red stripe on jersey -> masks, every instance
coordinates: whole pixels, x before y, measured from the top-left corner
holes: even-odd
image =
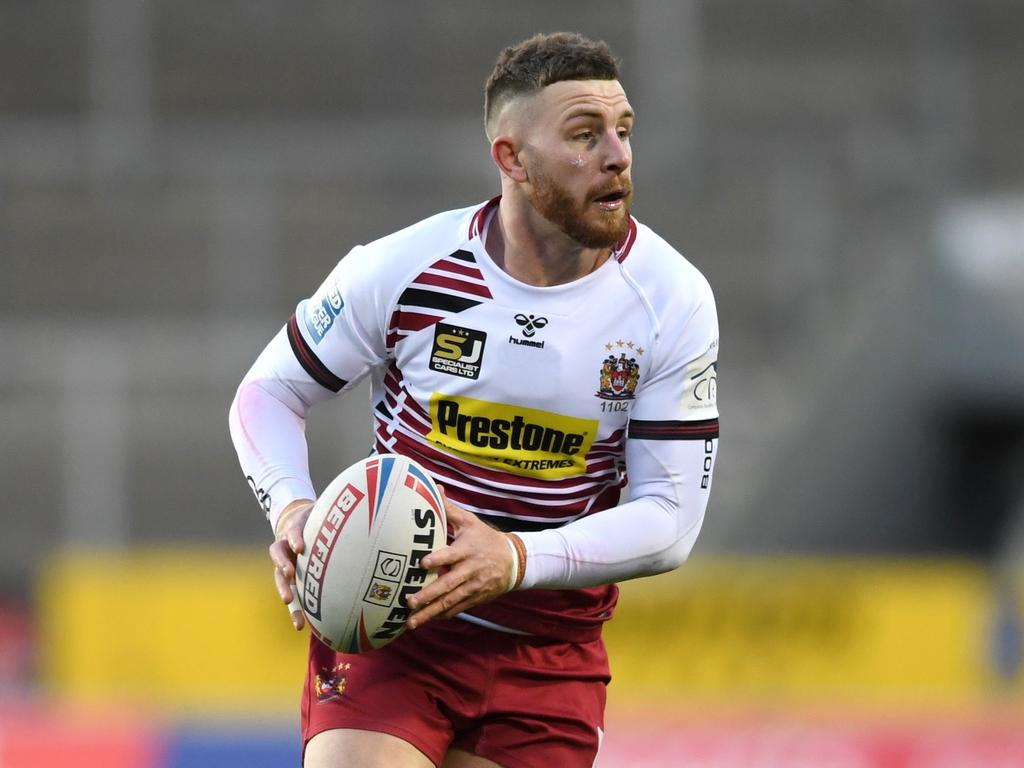
[[[405,310],[402,310],[399,314],[398,325],[389,330],[408,333],[419,331],[436,323],[443,318],[440,316],[427,314]]]
[[[471,220],[468,234],[471,239],[480,235],[483,231],[483,227],[490,210],[498,205],[501,199],[501,194],[491,199],[475,212]]]
[[[445,288],[456,291],[484,298],[491,298],[491,294],[486,285],[480,285],[442,275],[437,275],[425,272],[420,274],[412,283],[414,285],[427,285]]]
[[[591,496],[568,503],[564,503],[554,508],[534,505],[523,501],[521,497],[515,498],[496,497],[492,495],[464,488],[449,482],[445,486],[447,495],[458,504],[472,507],[485,513],[492,512],[512,517],[529,518],[534,521],[539,518],[555,518],[561,521],[579,516],[587,509]],[[441,474],[435,474],[441,479],[443,485],[445,476]]]
[[[613,257],[621,263],[625,261],[629,254],[637,236],[637,228],[636,221],[630,216],[629,225],[629,229],[626,235],[616,246],[613,252]]]
[[[475,278],[479,280],[483,280],[482,272],[476,267],[452,261],[446,259],[442,259],[434,263],[430,268],[454,273],[469,277]]]

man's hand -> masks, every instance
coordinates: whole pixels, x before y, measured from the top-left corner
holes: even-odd
[[[441,488],[448,523],[454,533],[454,539],[450,545],[443,547],[422,559],[421,564],[428,569],[447,567],[434,582],[420,590],[407,601],[412,612],[407,622],[409,628],[414,629],[435,618],[449,619],[473,606],[493,600],[517,586],[521,578],[516,552],[509,544],[509,536],[489,526],[470,512],[450,502]]]
[[[315,503],[313,500],[301,499],[293,502],[286,507],[277,521],[275,542],[269,547],[270,557],[275,567],[274,576],[280,599],[290,608],[292,624],[299,631],[305,623],[298,601],[298,596],[295,587],[296,572],[295,567],[297,554],[304,551],[303,532],[305,523]]]

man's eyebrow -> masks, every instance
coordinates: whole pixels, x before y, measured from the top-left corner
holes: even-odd
[[[604,112],[588,110],[584,110],[578,111],[570,111],[564,118],[564,122],[579,118],[591,118],[604,119]],[[626,110],[615,119],[635,119],[635,113],[631,110]]]

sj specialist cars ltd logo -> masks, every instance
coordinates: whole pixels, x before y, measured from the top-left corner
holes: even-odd
[[[486,332],[439,322],[436,324],[433,346],[429,366],[431,370],[437,371],[471,379],[479,378],[486,338]]]
[[[518,406],[434,392],[430,402],[431,429],[426,438],[441,448],[475,464],[501,469],[514,474],[549,479],[570,477],[582,474],[586,471],[586,456],[592,445],[599,425],[596,420],[579,418]]]

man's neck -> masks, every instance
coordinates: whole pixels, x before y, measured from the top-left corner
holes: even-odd
[[[486,233],[485,247],[494,262],[513,278],[529,285],[545,287],[569,283],[594,271],[607,261],[611,253],[611,248],[594,249],[581,246],[556,227],[538,215],[529,204],[517,206],[505,195],[492,217]]]

